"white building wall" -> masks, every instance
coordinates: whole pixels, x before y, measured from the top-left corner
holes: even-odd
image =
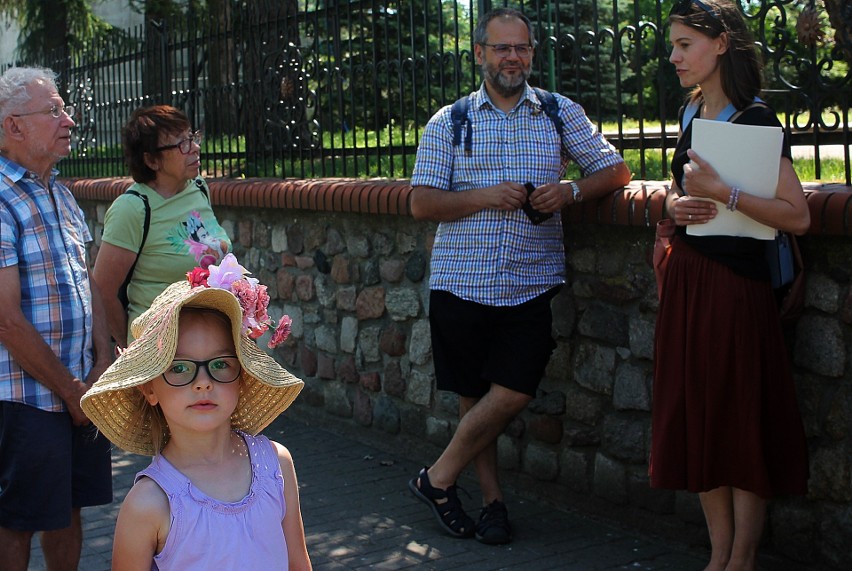
[[[130,9],[128,0],[102,0],[94,4],[93,9],[95,15],[117,28],[124,29],[135,27],[144,23],[144,16],[140,13]],[[14,57],[19,35],[20,27],[5,14],[0,14],[0,64],[11,62]]]
[[[11,62],[13,58],[19,32],[19,26],[14,22],[5,14],[0,14],[0,64]]]

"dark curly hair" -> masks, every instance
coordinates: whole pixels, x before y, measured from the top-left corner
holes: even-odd
[[[191,128],[191,124],[187,116],[178,109],[165,104],[135,109],[121,131],[122,144],[126,164],[134,181],[141,183],[147,183],[156,179],[156,172],[145,163],[145,153],[154,158],[158,157],[161,151],[155,150],[161,145],[160,141],[161,135],[179,135]]]
[[[727,34],[727,50],[720,58],[720,78],[723,91],[737,109],[741,110],[751,105],[762,88],[762,64],[753,38],[738,7],[728,0],[679,0],[673,7],[669,15],[669,22],[682,24],[714,39],[725,33]],[[690,101],[694,101],[701,96],[700,86],[690,92]]]

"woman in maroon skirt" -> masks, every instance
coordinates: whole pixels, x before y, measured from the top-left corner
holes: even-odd
[[[692,151],[692,121],[683,128],[672,163],[673,183],[665,205],[677,228],[662,288],[656,328],[650,477],[652,487],[698,492],[708,527],[713,552],[707,570],[754,569],[768,499],[776,495],[803,494],[807,492],[808,462],[805,438],[765,254],[765,241],[738,236],[694,236],[685,232],[688,225],[708,223],[724,207],[777,229],[800,234],[809,228],[809,212],[801,186],[792,166],[789,143],[785,136],[775,198],[761,198],[724,183],[713,168]],[[696,117],[751,125],[780,126],[774,112],[756,98],[761,88],[761,69],[755,45],[736,6],[727,0],[680,0],[670,12],[671,58],[683,87],[693,87],[685,108],[694,107]],[[694,198],[712,198],[715,203]]]

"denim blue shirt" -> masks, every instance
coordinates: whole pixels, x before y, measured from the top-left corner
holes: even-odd
[[[555,93],[564,127],[562,141],[532,88],[527,86],[517,105],[506,114],[491,103],[484,86],[470,95],[468,113],[472,126],[472,151],[468,157],[464,150],[465,128],[460,146],[452,147],[451,106],[445,107],[433,116],[427,125],[419,145],[411,186],[426,186],[454,192],[463,192],[508,181],[540,185],[559,182],[569,161],[574,160],[585,175],[622,163],[623,159],[590,122],[579,105]],[[486,305],[511,306],[525,302],[564,282],[565,260],[560,213],[539,225],[533,225],[521,210],[507,211],[489,209],[452,221],[439,223],[432,252],[430,289],[448,291],[461,298]]]
[[[20,275],[22,312],[72,374],[83,380],[92,366],[92,299],[85,254],[85,243],[92,240],[82,212],[69,190],[54,181],[58,171],[53,170],[46,189],[36,174],[7,159],[0,157],[0,268],[17,266]],[[48,411],[64,411],[65,406],[60,397],[34,379],[15,362],[4,345],[0,343],[0,400],[19,402]]]

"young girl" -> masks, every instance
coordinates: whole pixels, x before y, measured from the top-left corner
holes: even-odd
[[[209,287],[207,274],[169,286],[133,324],[135,340],[84,396],[81,404],[87,415],[110,440],[127,451],[154,456],[151,466],[139,473],[120,510],[114,537],[113,570],[311,569],[300,511],[298,488],[292,457],[286,448],[257,434],[289,406],[304,385],[258,348],[252,338],[267,324],[265,289],[250,278],[220,280],[225,272],[211,265],[210,283],[218,272],[219,287]],[[279,340],[286,335],[279,329],[274,337]]]

